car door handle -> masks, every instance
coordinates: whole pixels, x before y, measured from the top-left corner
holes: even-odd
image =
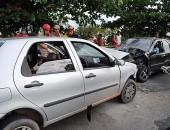
[[[23,87],[28,88],[29,88],[41,86],[44,84],[42,83],[41,83],[38,81],[35,81],[31,82],[31,84],[28,84]]]
[[[87,76],[84,77],[86,78],[90,78],[95,77],[97,76],[92,73],[91,73]]]

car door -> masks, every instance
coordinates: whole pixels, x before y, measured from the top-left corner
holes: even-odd
[[[166,59],[166,55],[165,50],[163,46],[163,42],[160,40],[158,40],[154,42],[152,47],[151,51],[152,52],[155,46],[157,46],[159,48],[159,52],[157,53],[151,54],[153,53],[151,53],[150,58],[150,67],[151,71],[157,71],[158,70],[163,66]]]
[[[164,64],[164,66],[169,66],[170,64],[170,42],[166,40],[163,40],[163,47],[165,51],[165,53],[162,57],[166,58],[165,59]]]
[[[109,98],[117,94],[118,94],[119,85],[120,79],[120,71],[118,66],[113,66],[110,64],[110,60],[108,56],[99,49],[92,45],[86,42],[74,41],[72,41],[72,45],[73,45],[77,54],[76,55],[78,54],[79,61],[81,61],[81,67],[82,65],[81,71],[83,75],[85,84],[85,106],[91,105],[91,104],[99,102],[102,100]]]
[[[21,53],[16,64],[14,72],[14,81],[20,93],[28,100],[42,109],[46,114],[49,121],[51,120],[55,121],[56,118],[61,117],[67,116],[68,114],[78,110],[82,108],[83,107],[84,99],[84,83],[82,75],[78,67],[74,57],[71,52],[68,45],[66,44],[65,40],[51,40],[51,42],[48,38],[48,41],[49,45],[52,41],[53,44],[59,45],[57,44],[63,45],[64,52],[67,53],[65,56],[61,56],[61,60],[49,60],[45,62],[39,66],[35,73],[32,73],[35,71],[28,72],[31,70],[30,67],[32,62],[26,59],[25,56],[28,56],[28,51],[33,45],[37,43],[38,46],[38,44],[47,41],[39,40],[31,40],[27,43],[26,44],[21,52]],[[30,55],[28,59],[32,59]],[[35,56],[34,54],[34,58],[35,60]]]

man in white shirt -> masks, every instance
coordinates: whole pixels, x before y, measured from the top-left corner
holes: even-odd
[[[121,44],[122,36],[119,30],[117,36],[116,34],[116,39],[118,43],[118,46]]]

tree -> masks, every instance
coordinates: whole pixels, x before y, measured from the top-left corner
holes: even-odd
[[[82,38],[88,39],[88,32],[90,32],[95,36],[97,37],[99,33],[103,33],[101,34],[105,35],[105,29],[103,28],[91,26],[80,26],[76,31],[77,33],[82,35],[84,37]]]
[[[117,12],[117,15],[121,17],[116,21],[107,23],[108,24],[103,24],[103,26],[110,27],[115,27],[123,28],[122,31],[130,37],[137,36],[155,36],[156,33],[162,36],[164,36],[166,32],[170,31],[170,1],[168,0],[124,0],[122,5],[120,7]]]
[[[0,24],[1,22],[0,30],[3,34],[8,35],[11,31],[15,31],[19,29],[21,27],[27,27],[27,25],[32,25],[34,30],[32,31],[37,32],[44,22],[45,23],[49,23],[52,27],[55,23],[66,22],[69,18],[73,20],[74,20],[81,25],[86,25],[88,24],[95,25],[95,20],[100,19],[104,20],[100,17],[104,14],[106,14],[109,16],[114,15],[109,12],[111,8],[112,12],[113,11],[115,10],[113,9],[122,4],[122,0],[92,0],[94,1],[88,0],[24,0],[26,1],[20,0],[0,0]]]

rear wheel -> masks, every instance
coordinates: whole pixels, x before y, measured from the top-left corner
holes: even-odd
[[[117,98],[119,98],[121,102],[126,103],[128,103],[132,101],[136,94],[136,84],[134,80],[130,79],[128,79],[123,88],[121,92],[121,95]]]
[[[27,117],[18,115],[16,116],[10,117],[3,122],[2,125],[3,125],[0,129],[3,130],[40,130],[40,129],[37,123],[31,119]]]
[[[149,77],[149,70],[148,66],[144,64],[142,68],[138,70],[137,75],[137,77],[138,81],[144,83],[142,82],[146,82]]]

